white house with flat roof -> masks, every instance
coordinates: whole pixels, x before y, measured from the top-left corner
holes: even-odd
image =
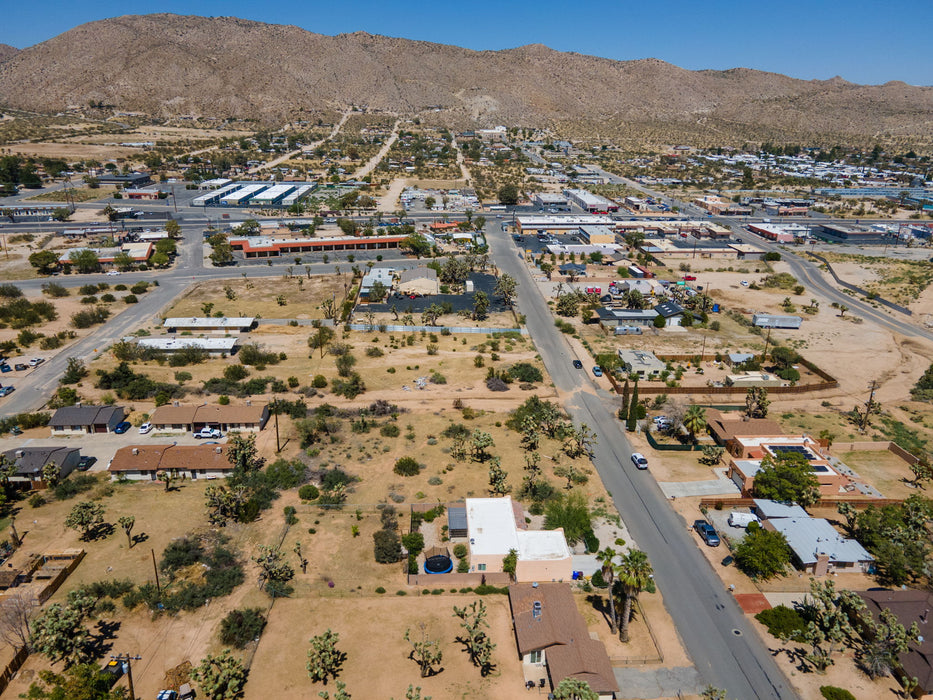
[[[508,496],[501,498],[467,498],[465,504],[470,554],[471,572],[503,572],[503,559],[514,549],[518,557],[515,576],[518,582],[537,581],[568,581],[572,579],[572,554],[561,529],[542,531],[526,529],[524,509]]]
[[[195,348],[207,351],[210,355],[226,355],[234,352],[238,339],[234,337],[218,337],[204,338],[182,337],[164,337],[160,338],[138,338],[137,345],[142,348],[150,349],[168,353],[178,352],[188,348]]]

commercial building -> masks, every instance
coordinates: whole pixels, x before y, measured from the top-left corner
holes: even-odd
[[[568,583],[520,583],[509,586],[509,599],[518,653],[521,659],[526,686],[542,688],[549,683],[552,689],[568,678],[584,681],[602,700],[612,700],[619,689],[609,657],[603,644],[590,636],[585,620],[578,609]]]
[[[131,200],[157,200],[164,197],[162,191],[157,187],[149,187],[151,188],[146,188],[131,190],[126,190],[123,194],[123,198]]]
[[[165,405],[157,407],[150,417],[150,421],[157,432],[196,432],[204,428],[213,428],[223,431],[258,432],[262,430],[268,421],[270,413],[267,404],[253,404],[248,400],[245,405],[230,404],[226,405],[182,405],[176,402],[172,405]]]
[[[616,233],[611,227],[602,225],[596,225],[594,226],[581,226],[578,234],[581,240],[586,244],[616,244]]]
[[[113,185],[122,186],[128,189],[133,188],[137,188],[151,183],[151,176],[147,173],[134,172],[123,175],[114,173],[106,170],[105,173],[100,175],[96,178],[101,185]]]
[[[238,183],[221,185],[204,194],[192,199],[191,206],[210,206],[217,205],[221,199],[237,190],[241,187]]]
[[[213,356],[221,356],[232,355],[235,351],[239,338],[233,337],[195,338],[189,337],[170,337],[154,338],[137,338],[137,346],[146,349],[154,350],[169,354],[192,348],[203,350]]]
[[[578,216],[518,216],[515,220],[517,231],[524,233],[546,233],[553,234],[557,233],[576,232],[580,227],[592,225],[613,226],[614,222],[610,216],[588,215],[580,215]]]
[[[287,254],[360,250],[377,250],[398,248],[406,236],[384,236],[317,238],[275,238],[263,236],[249,236],[230,239],[229,243],[234,250],[241,251],[246,258],[259,258],[276,257]]]
[[[281,199],[280,204],[282,207],[287,208],[292,206],[303,199],[315,190],[316,185],[300,185],[282,199]]]
[[[49,423],[53,436],[104,433],[112,433],[115,427],[124,420],[124,408],[119,406],[101,406],[77,404],[73,406],[63,407],[56,410]]]
[[[60,264],[70,265],[78,253],[85,251],[92,251],[97,257],[98,263],[103,266],[113,265],[118,256],[125,254],[135,263],[144,263],[148,261],[154,251],[153,245],[147,241],[127,242],[118,247],[94,248],[84,246],[65,250],[59,259]]]
[[[296,189],[294,185],[283,184],[279,184],[273,186],[257,195],[253,197],[249,200],[250,205],[257,206],[272,206],[278,204],[289,194]]]
[[[635,373],[642,378],[652,378],[656,376],[666,369],[666,363],[656,357],[652,351],[624,349],[619,348],[617,352],[621,362],[623,370],[628,373]]]
[[[565,189],[564,194],[569,200],[588,212],[595,213],[605,213],[618,211],[619,206],[616,202],[582,189]]]
[[[866,227],[856,225],[832,223],[822,223],[818,226],[814,226],[812,232],[815,237],[828,242],[848,243],[857,245],[864,244],[882,244],[886,242],[891,242],[892,238],[896,238],[896,234],[893,236],[882,231]]]
[[[564,194],[540,192],[536,193],[532,196],[532,202],[543,208],[559,211],[570,211],[570,202]]]
[[[235,189],[231,192],[219,198],[219,204],[222,206],[240,206],[244,205],[260,193],[267,189],[268,185],[258,184],[248,184],[250,185],[241,186]]]
[[[240,332],[246,332],[252,329],[256,323],[255,317],[170,317],[163,320],[163,328],[168,332],[191,331],[221,333]]]
[[[780,315],[759,313],[753,315],[753,325],[762,328],[793,329],[799,329],[803,321],[802,317],[789,315]]]
[[[469,543],[471,572],[503,572],[503,559],[514,549],[518,557],[515,574],[515,581],[572,581],[572,556],[563,533],[563,529],[534,531],[527,530],[524,511],[521,505],[507,496],[503,498],[470,498],[465,500]]]
[[[117,450],[107,469],[113,481],[124,479],[136,481],[157,481],[160,472],[166,472],[192,480],[224,478],[233,473],[233,466],[229,461],[227,455],[227,445],[196,445],[192,446],[144,444],[124,447]]]
[[[749,207],[740,205],[728,200],[715,196],[705,196],[694,199],[694,204],[714,215],[721,216],[750,216],[753,210]]]

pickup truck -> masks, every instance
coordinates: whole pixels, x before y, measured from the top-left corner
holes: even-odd
[[[221,431],[213,428],[204,427],[199,431],[194,433],[195,439],[214,439],[223,437]]]

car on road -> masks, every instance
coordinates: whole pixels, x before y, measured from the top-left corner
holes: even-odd
[[[40,364],[41,364],[45,361],[44,358],[31,358],[28,363],[30,367],[36,367]]]
[[[696,278],[697,279],[695,275],[683,275],[682,279],[685,281],[696,281]]]
[[[633,463],[638,469],[643,470],[648,469],[648,462],[644,455],[640,453],[636,452],[631,455],[631,459]]]
[[[27,365],[19,363],[18,363],[14,365],[14,369],[17,371],[23,371],[28,369]]]
[[[708,546],[713,547],[718,547],[720,544],[720,539],[714,527],[704,520],[696,520],[694,523],[693,528]]]
[[[576,369],[582,369],[583,367],[583,363],[579,360],[573,360],[573,367]]]
[[[131,423],[127,421],[119,422],[114,429],[114,433],[119,434],[123,434],[127,432],[131,426],[132,427]]]
[[[107,277],[108,276],[117,276],[121,274],[121,272],[117,270],[111,270],[106,272]]]
[[[207,427],[204,427],[199,431],[194,434],[195,439],[212,439],[221,438],[222,434],[220,430]]]
[[[597,365],[592,368],[592,371],[595,377],[601,377],[603,376],[603,372],[600,366]]]
[[[746,280],[742,280],[740,284],[744,287],[748,287],[749,285],[748,281]]]
[[[138,431],[140,435],[149,433],[153,428],[152,424],[149,422],[145,422],[140,426]]]
[[[4,387],[0,388],[0,397],[4,397],[8,395],[14,391],[14,387],[8,385]]]
[[[90,456],[85,455],[80,457],[77,467],[79,471],[85,471],[89,470],[92,465],[97,461],[96,457]]]

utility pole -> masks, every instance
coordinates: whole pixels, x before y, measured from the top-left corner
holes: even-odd
[[[138,655],[132,656],[128,654],[117,654],[110,657],[112,660],[125,663],[129,690],[131,700],[136,700],[131,663],[134,660],[139,660],[142,658]]]
[[[275,419],[276,445],[276,454],[281,453],[281,448],[279,438],[279,421],[278,417],[279,413],[279,407],[277,402],[277,398],[278,397],[274,396],[273,403]]]
[[[865,404],[865,409],[860,422],[860,431],[864,433],[868,426],[871,413],[874,411],[874,403],[873,398],[875,392],[879,386],[879,384],[876,380],[872,380],[868,387],[870,391],[869,397]]]
[[[769,345],[771,332],[773,327],[768,327],[768,333],[766,339],[765,347],[764,352],[762,356],[762,364],[767,360],[767,353]]]
[[[159,591],[160,597],[162,592],[161,589],[160,581],[154,553],[154,549],[151,549],[151,554],[155,577],[158,593]]]

